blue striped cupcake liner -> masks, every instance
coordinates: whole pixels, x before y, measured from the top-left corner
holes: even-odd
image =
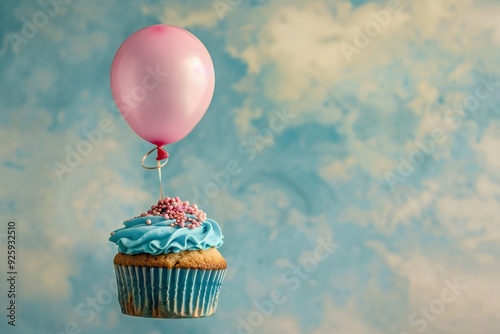
[[[115,265],[118,293],[118,299],[122,313],[133,316],[163,318],[190,318],[211,316],[216,310],[220,288],[225,275],[226,270],[210,270],[148,267]]]

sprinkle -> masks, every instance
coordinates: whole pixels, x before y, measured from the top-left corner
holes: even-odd
[[[148,225],[152,224],[151,223],[151,220],[149,219],[147,219],[145,223]]]
[[[203,223],[207,218],[205,212],[198,208],[197,204],[190,204],[189,201],[181,201],[179,197],[171,198],[167,197],[158,201],[157,204],[152,205],[150,209],[146,212],[141,214],[140,217],[160,216],[167,220],[170,219],[175,221],[169,225],[173,227],[176,226],[180,228],[195,228],[203,225]],[[151,225],[151,220],[146,220],[146,224]],[[188,215],[193,215],[190,217],[186,216]]]
[[[113,230],[110,234],[110,235],[114,235],[115,233]]]

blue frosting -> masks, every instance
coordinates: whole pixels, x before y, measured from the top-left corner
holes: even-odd
[[[187,227],[169,226],[176,221],[172,219],[166,219],[161,216],[148,216],[135,218],[124,222],[125,227],[115,230],[108,240],[117,244],[119,253],[132,254],[148,253],[154,255],[166,254],[172,252],[176,253],[188,250],[206,250],[212,247],[220,247],[223,243],[223,236],[219,225],[213,220],[207,219],[198,227],[192,229]],[[146,224],[147,219],[151,220],[151,224]],[[195,218],[188,214],[187,217]]]

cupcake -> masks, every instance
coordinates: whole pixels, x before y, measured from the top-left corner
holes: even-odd
[[[226,271],[226,262],[217,249],[223,244],[223,237],[219,225],[213,220],[207,218],[205,213],[196,206],[182,201],[178,197],[159,200],[150,210],[137,217],[123,222],[125,226],[112,232],[109,240],[118,246],[118,254],[113,258],[117,282],[118,298],[122,313],[133,316],[164,318],[191,318],[211,316],[216,310],[220,288]]]

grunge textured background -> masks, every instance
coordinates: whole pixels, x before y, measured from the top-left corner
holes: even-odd
[[[1,279],[1,331],[16,333],[390,333],[475,333],[494,334],[500,327],[500,226],[498,222],[500,202],[500,40],[499,1],[444,0],[348,1],[117,1],[20,0],[0,2],[0,147],[1,277],[5,274],[6,220],[15,218],[18,228],[18,302],[17,327],[6,324],[6,279]],[[163,170],[165,193],[199,203],[209,216],[219,221],[226,238],[220,251],[228,260],[229,273],[222,287],[217,315],[206,319],[161,321],[121,316],[116,298],[112,260],[117,248],[106,239],[126,219],[146,210],[159,197],[157,175],[140,167],[141,158],[151,147],[130,130],[115,108],[109,88],[109,70],[114,53],[126,37],[143,26],[166,23],[182,26],[197,35],[211,53],[216,71],[216,90],[211,106],[199,125],[184,140],[169,146],[170,162]]]

